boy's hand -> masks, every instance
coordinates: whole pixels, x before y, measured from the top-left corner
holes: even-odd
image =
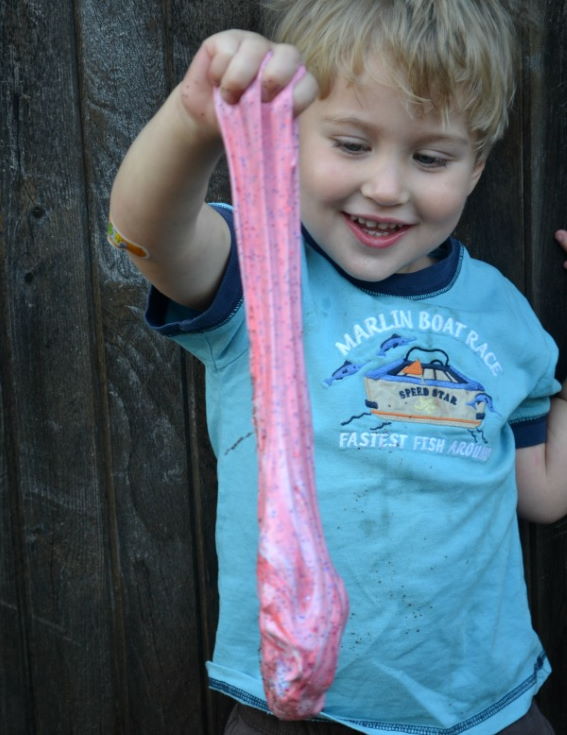
[[[560,229],[555,233],[555,237],[561,246],[567,254],[567,230]],[[567,259],[564,263],[564,266],[567,270]]]
[[[211,36],[204,42],[192,62],[181,85],[181,98],[184,109],[201,129],[215,137],[220,134],[214,108],[213,89],[219,86],[223,97],[229,104],[235,104],[254,80],[267,53],[272,51],[272,57],[265,66],[262,75],[263,101],[271,101],[291,80],[302,63],[299,53],[293,46],[274,43],[256,33],[239,30],[228,30]],[[313,76],[307,72],[296,84],[294,90],[294,114],[299,115],[318,95],[318,86]]]

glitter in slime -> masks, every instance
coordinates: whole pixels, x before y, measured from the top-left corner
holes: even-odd
[[[234,204],[238,251],[250,344],[250,364],[253,388],[254,417],[258,454],[258,512],[260,532],[257,565],[257,582],[260,604],[261,672],[269,709],[280,719],[293,720],[309,718],[322,711],[325,693],[335,676],[341,636],[348,616],[348,600],[343,582],[334,569],[325,541],[317,503],[313,462],[313,433],[303,354],[301,301],[301,253],[298,170],[298,134],[292,99],[293,85],[304,71],[300,70],[293,81],[270,103],[261,103],[261,85],[257,77],[236,105],[226,104],[216,89],[215,104],[229,165]]]

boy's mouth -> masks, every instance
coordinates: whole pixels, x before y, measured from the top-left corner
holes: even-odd
[[[354,223],[366,231],[378,237],[391,234],[407,226],[400,223],[388,222],[378,222],[373,220],[369,220],[358,216],[348,215],[349,219]]]
[[[399,222],[370,220],[363,217],[344,213],[346,223],[350,229],[363,244],[373,247],[387,247],[395,243],[403,233],[409,229],[410,225]]]

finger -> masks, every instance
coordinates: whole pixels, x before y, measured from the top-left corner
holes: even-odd
[[[209,72],[211,63],[210,54],[204,44],[203,44],[194,57],[182,81],[182,88],[186,96],[197,93],[206,93],[210,86]]]
[[[296,48],[287,44],[276,44],[272,50],[272,55],[262,71],[262,101],[269,102],[285,87],[291,82],[295,74],[302,64],[301,56]]]
[[[319,94],[319,87],[317,82],[311,73],[307,72],[297,83],[294,88],[293,99],[294,104],[293,107],[294,115],[298,116],[313,102],[316,100]]]
[[[561,246],[567,249],[567,230],[563,230],[561,229],[557,231],[556,230],[555,237]]]
[[[555,232],[555,237],[558,242],[563,249],[567,252],[567,230],[560,229]],[[564,268],[567,269],[567,259],[563,264]]]
[[[302,60],[298,50],[293,46],[285,44],[280,44],[274,47],[272,56],[268,62],[262,74],[262,101],[267,102],[273,100],[278,93],[290,83],[302,65]],[[295,83],[293,95],[294,105],[293,110],[295,115],[298,115],[317,98],[319,91],[318,85],[314,77],[309,72],[305,72],[299,80]]]
[[[236,52],[232,55],[220,77],[219,84],[223,98],[229,103],[233,104],[237,102],[256,77],[262,62],[271,47],[271,43],[259,36],[249,36],[243,39]]]
[[[222,32],[209,37],[203,44],[210,60],[208,72],[209,82],[215,86],[220,86],[221,81],[231,60],[238,51],[244,38],[244,32],[236,30],[228,32]]]

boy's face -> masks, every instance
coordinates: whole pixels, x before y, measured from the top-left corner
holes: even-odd
[[[475,160],[472,140],[463,119],[459,115],[452,116],[446,125],[432,112],[426,112],[411,105],[403,94],[390,86],[369,79],[351,87],[339,75],[328,98],[316,100],[300,117],[301,210],[303,223],[322,249],[351,276],[368,281],[380,281],[396,273],[407,273],[425,268],[432,262],[429,256],[454,230],[467,199],[481,175],[483,164]]]

